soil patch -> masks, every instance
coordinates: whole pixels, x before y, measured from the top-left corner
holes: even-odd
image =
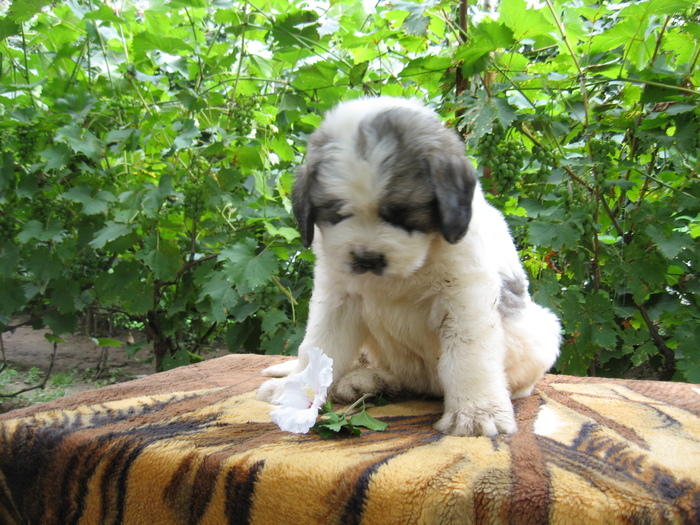
[[[138,351],[134,359],[130,359],[123,348],[109,348],[107,352],[107,364],[98,376],[103,351],[88,335],[66,334],[60,337],[66,342],[57,345],[55,361],[45,388],[31,391],[16,397],[0,397],[0,413],[31,404],[74,394],[112,384],[155,374],[155,364],[146,360],[152,355],[150,344]],[[5,369],[1,372],[2,382],[0,393],[5,394],[12,393],[41,383],[49,369],[54,351],[53,343],[45,339],[46,329],[35,330],[27,326],[22,326],[11,332],[2,334],[5,357]],[[145,334],[126,331],[111,337],[125,344],[145,340]],[[202,358],[209,359],[228,354],[227,348],[213,348],[204,352]]]

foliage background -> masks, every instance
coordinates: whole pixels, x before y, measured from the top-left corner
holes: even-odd
[[[482,181],[493,204],[506,213],[529,273],[535,300],[554,309],[563,321],[566,342],[556,369],[560,372],[700,381],[699,283],[700,189],[698,181],[700,10],[692,0],[608,2],[502,0],[496,14],[451,2],[389,2],[253,0],[154,0],[147,2],[84,0],[14,0],[0,5],[0,328],[11,331],[20,317],[59,336],[76,330],[87,312],[103,311],[143,325],[152,340],[159,370],[193,361],[200,347],[217,336],[225,339],[231,351],[294,353],[302,337],[311,283],[312,256],[301,247],[289,207],[294,166],[302,160],[305,142],[326,110],[342,100],[369,94],[416,97],[433,106],[465,139],[468,153],[484,168]]]

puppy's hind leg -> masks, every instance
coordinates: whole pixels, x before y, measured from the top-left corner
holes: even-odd
[[[556,316],[549,310],[531,302],[520,317],[513,319],[504,320],[503,324],[506,338],[507,353],[505,361],[505,367],[511,399],[515,399],[530,395],[535,385],[554,364],[559,354],[561,339],[561,326]]]
[[[332,401],[340,403],[352,403],[361,397],[366,394],[385,394],[389,396],[395,395],[401,390],[401,386],[399,378],[390,372],[380,369],[374,368],[357,368],[342,377],[333,383],[329,393]]]

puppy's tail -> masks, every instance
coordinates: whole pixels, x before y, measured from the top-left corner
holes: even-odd
[[[275,377],[277,378],[286,377],[295,371],[299,360],[293,359],[295,360],[291,360],[265,368],[262,372],[263,375],[269,377]]]

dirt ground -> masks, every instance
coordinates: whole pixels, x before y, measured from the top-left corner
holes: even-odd
[[[129,359],[123,348],[109,348],[106,369],[96,378],[96,373],[99,367],[102,348],[98,347],[87,335],[75,335],[65,334],[60,337],[66,342],[58,345],[55,361],[46,389],[32,391],[17,397],[0,397],[0,413],[53,397],[66,396],[107,385],[139,378],[155,373],[154,363],[145,361],[151,354],[149,346],[139,350],[134,359]],[[50,366],[53,352],[53,345],[43,336],[48,330],[34,330],[30,327],[23,326],[1,335],[5,354],[5,367],[20,372],[3,385],[2,393],[11,393],[37,384],[28,381],[28,377],[36,377],[41,382]],[[144,334],[127,331],[112,337],[124,343],[146,339]],[[228,354],[227,348],[214,348],[203,354],[204,359],[208,359]],[[70,378],[63,380],[58,388],[52,382],[52,378]]]

